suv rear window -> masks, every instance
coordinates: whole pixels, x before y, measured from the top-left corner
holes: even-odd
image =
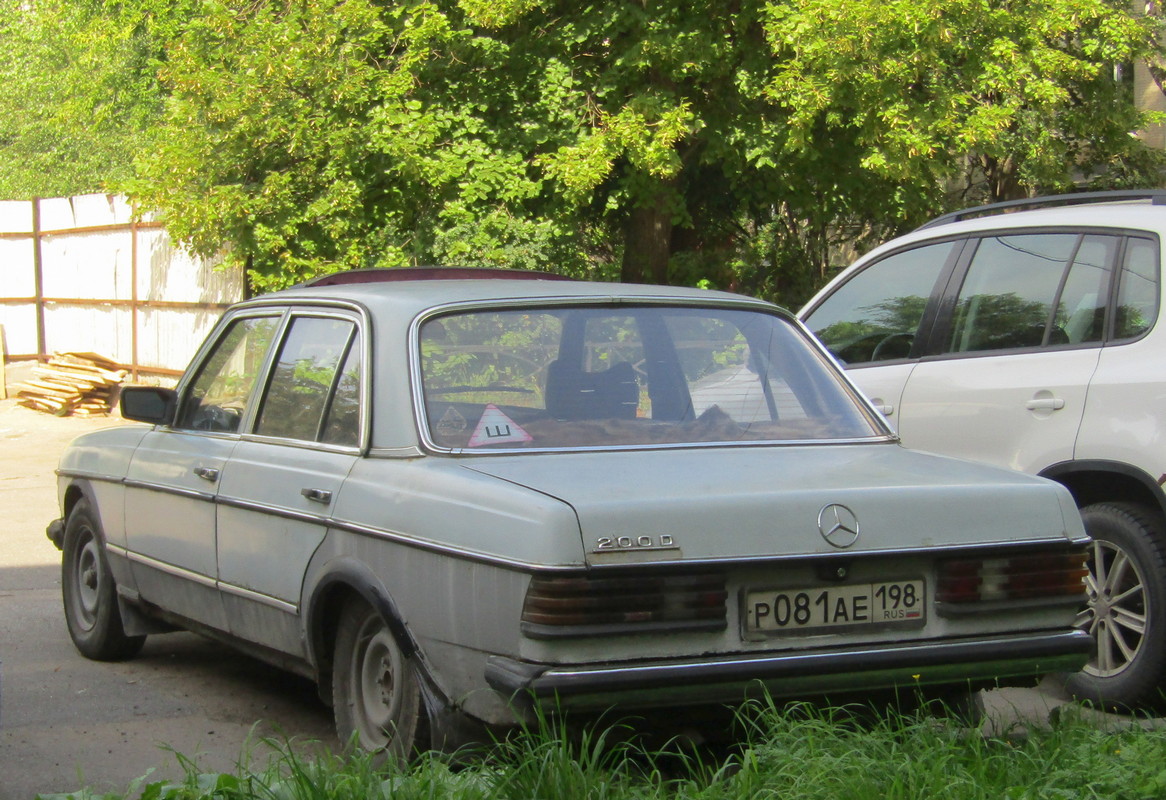
[[[437,447],[460,450],[581,447],[732,442],[834,440],[876,437],[883,433],[806,339],[786,320],[766,313],[718,308],[620,306],[489,310],[446,315],[425,321],[420,332],[422,393],[428,439]]]

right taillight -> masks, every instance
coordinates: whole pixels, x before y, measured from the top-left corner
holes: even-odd
[[[1086,565],[1087,554],[1083,551],[1043,552],[1004,557],[950,559],[938,563],[937,600],[942,603],[958,604],[1062,598],[1084,600],[1086,591],[1085,578],[1088,573]]]

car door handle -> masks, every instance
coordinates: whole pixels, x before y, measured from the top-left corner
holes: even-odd
[[[220,472],[218,468],[204,467],[196,467],[193,471],[195,475],[207,481],[214,482],[218,479]]]
[[[311,501],[323,504],[329,504],[332,497],[332,492],[328,490],[313,488],[302,488],[301,495]]]
[[[874,407],[877,410],[885,416],[891,416],[894,412],[894,405],[886,403],[882,398],[871,398],[871,403]]]
[[[1025,407],[1029,410],[1058,410],[1063,409],[1065,405],[1065,401],[1061,398],[1049,397],[1042,397],[1040,398],[1033,398],[1026,402]]]

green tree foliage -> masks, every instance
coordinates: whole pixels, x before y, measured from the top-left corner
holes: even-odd
[[[175,36],[190,2],[153,3],[148,0],[0,0],[0,48],[6,56],[0,60],[0,153],[5,167],[0,172],[0,199],[26,199],[36,196],[61,196],[103,190],[131,178],[134,155],[149,148],[152,133],[162,119],[162,92],[157,80],[157,69],[164,43]]]
[[[172,92],[167,136],[156,152],[141,160],[142,176],[131,189],[148,204],[165,210],[170,230],[205,253],[229,241],[231,258],[246,261],[254,285],[269,289],[332,269],[441,263],[536,268],[583,274],[593,270],[587,220],[555,213],[553,198],[531,155],[549,135],[555,121],[547,113],[521,107],[532,119],[524,124],[513,95],[531,91],[512,75],[496,72],[509,53],[504,45],[452,24],[448,15],[429,3],[384,6],[363,0],[311,2],[210,4],[173,47],[163,76]]]
[[[247,265],[256,288],[273,288],[334,269],[431,263],[539,268],[580,276],[712,285],[749,291],[796,305],[845,254],[951,207],[1080,185],[1158,185],[1163,158],[1129,135],[1146,123],[1114,68],[1156,55],[1160,17],[1135,15],[1124,0],[852,0],[625,0],[621,2],[538,0],[190,0],[192,12],[168,14],[165,60],[153,56],[168,101],[154,145],[138,149],[137,176],[124,184],[144,205],[162,211],[174,234],[204,253],[228,246],[228,258]],[[124,23],[126,6],[84,0]]]

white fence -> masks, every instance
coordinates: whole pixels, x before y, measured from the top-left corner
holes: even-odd
[[[244,296],[242,270],[225,271],[176,247],[160,222],[134,221],[131,207],[123,197],[103,194],[66,198],[0,202],[0,318],[7,359],[43,358],[56,351],[95,352],[137,371],[168,373],[182,369],[224,308]]]

